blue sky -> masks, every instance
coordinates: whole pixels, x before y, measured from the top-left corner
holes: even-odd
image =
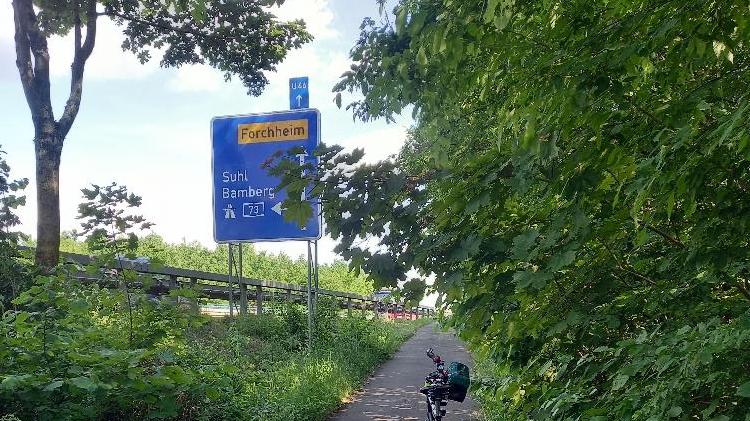
[[[331,88],[348,65],[347,53],[357,37],[362,19],[367,16],[378,17],[376,0],[288,0],[276,14],[285,19],[304,18],[316,40],[293,52],[275,73],[267,75],[272,83],[261,97],[249,97],[239,82],[224,83],[221,73],[206,67],[194,66],[177,69],[160,69],[156,60],[143,66],[130,54],[120,50],[121,35],[115,25],[102,21],[95,51],[87,67],[83,102],[79,116],[65,143],[61,174],[61,214],[63,230],[78,227],[75,217],[81,188],[91,183],[104,184],[113,181],[127,185],[132,191],[143,196],[142,213],[156,224],[153,231],[171,241],[197,241],[213,247],[212,230],[209,122],[213,116],[280,110],[288,107],[288,77],[308,75],[311,82],[311,105],[322,111],[322,137],[324,142],[340,144],[348,148],[364,147],[369,160],[376,160],[398,152],[411,120],[405,117],[394,124],[353,122],[349,112],[334,107]],[[10,0],[2,0],[0,8],[0,143],[5,150],[14,176],[31,178],[32,182],[27,192],[29,203],[22,211],[23,231],[35,234],[36,213],[34,185],[33,128],[15,67],[12,12]],[[72,38],[66,37],[51,41],[51,61],[54,102],[58,116],[64,103],[69,78]],[[295,256],[304,253],[304,243],[260,243],[259,248],[275,252],[282,251]],[[325,238],[321,243],[321,261],[333,260],[333,241]]]

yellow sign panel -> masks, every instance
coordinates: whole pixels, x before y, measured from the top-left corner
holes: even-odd
[[[307,140],[309,135],[308,128],[308,119],[298,119],[296,120],[290,120],[244,124],[238,125],[238,144],[246,144],[301,140]]]

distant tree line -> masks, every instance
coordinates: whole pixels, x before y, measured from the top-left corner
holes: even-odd
[[[227,273],[228,248],[222,244],[212,250],[197,242],[173,244],[166,242],[160,235],[152,234],[140,239],[136,254],[158,260],[168,266],[217,273]],[[248,244],[243,247],[243,273],[245,277],[296,284],[305,284],[307,277],[306,260],[301,256],[294,258],[284,254],[272,254],[256,250],[253,246]],[[373,293],[373,283],[363,274],[357,275],[349,270],[348,265],[342,261],[320,265],[320,288],[368,295]],[[88,254],[89,250],[87,243],[76,239],[70,232],[63,232],[61,239],[61,252]]]

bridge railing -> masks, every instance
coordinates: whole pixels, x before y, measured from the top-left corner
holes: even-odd
[[[207,272],[157,265],[123,259],[120,261],[123,269],[130,269],[142,275],[147,275],[161,280],[158,290],[165,294],[171,289],[188,288],[198,291],[202,297],[229,301],[230,287],[230,277],[225,274]],[[264,310],[264,303],[274,298],[284,301],[305,303],[310,292],[302,285],[242,277],[242,279],[233,279],[231,288],[234,302],[239,304],[239,314],[244,315],[249,312],[249,303],[254,302],[254,314],[261,314]],[[391,318],[416,318],[434,315],[434,308],[422,306],[407,308],[400,304],[380,302],[373,297],[346,292],[318,289],[316,295],[331,297],[351,315],[355,309],[363,312],[372,311],[375,317],[382,315]],[[65,262],[81,265],[88,265],[94,262],[94,257],[72,253],[60,253]],[[81,273],[77,277],[91,279],[91,274]],[[196,310],[198,306],[197,301],[193,303]]]

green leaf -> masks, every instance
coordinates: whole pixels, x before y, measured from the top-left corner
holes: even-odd
[[[396,31],[400,33],[403,32],[406,26],[407,10],[406,6],[400,6],[396,12],[396,18],[395,23]]]
[[[513,239],[512,254],[512,258],[521,260],[526,259],[529,255],[529,250],[539,236],[539,231],[535,229],[524,232]]]
[[[301,226],[307,224],[313,213],[313,209],[307,201],[284,201],[286,207],[283,213],[284,220],[288,222],[293,222]]]
[[[45,391],[50,392],[48,391],[53,391],[57,389],[63,385],[63,381],[59,380],[50,383],[46,385],[43,389]]]
[[[334,98],[334,103],[336,104],[337,108],[341,108],[342,102],[342,95],[340,92],[336,94]]]
[[[625,386],[629,379],[629,376],[627,375],[622,374],[618,374],[613,381],[612,386],[612,391],[616,391],[620,389]]]
[[[519,289],[525,289],[531,287],[538,289],[543,288],[546,284],[552,277],[552,275],[546,272],[538,271],[537,272],[531,271],[519,271],[514,274],[513,279],[516,282]]]
[[[78,314],[86,312],[89,308],[89,306],[88,302],[82,299],[78,299],[80,300],[75,300],[71,302],[70,303],[70,311],[75,314]]]
[[[738,396],[750,398],[750,381],[747,381],[749,382],[744,383],[737,388],[736,395]]]
[[[499,0],[487,0],[487,5],[485,11],[483,15],[483,19],[485,23],[489,23],[493,21],[494,19],[495,11],[499,3]]]
[[[424,46],[420,46],[420,47],[417,54],[417,61],[420,66],[425,67],[427,66],[428,61],[425,50]]]
[[[0,382],[0,389],[11,390],[15,389],[22,384],[27,380],[31,378],[31,375],[27,374],[22,375],[10,375],[4,378],[2,382]]]
[[[87,390],[87,391],[91,392],[97,389],[97,384],[88,377],[80,376],[82,377],[77,377],[70,379],[70,383],[75,386],[81,389]]]

